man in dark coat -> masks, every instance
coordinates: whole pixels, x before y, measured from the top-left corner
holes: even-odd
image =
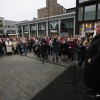
[[[45,37],[43,37],[41,41],[41,53],[44,61],[45,59],[47,62],[48,58],[47,50],[48,46],[47,43],[45,39]]]
[[[97,22],[96,29],[96,36],[92,39],[91,43],[86,50],[85,64],[84,67],[84,81],[85,85],[89,87],[91,89],[95,91],[100,94],[100,21],[98,24]]]
[[[58,56],[60,44],[55,36],[52,46],[53,44],[53,50],[52,48],[53,52],[53,63],[55,60],[56,59],[57,64],[58,62]]]

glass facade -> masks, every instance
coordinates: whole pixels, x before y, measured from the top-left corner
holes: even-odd
[[[66,29],[66,33],[67,31],[71,37],[72,36],[74,32],[73,33],[74,29],[74,19],[72,18],[68,19],[62,19],[61,22],[61,26],[63,23],[65,28],[66,27],[65,31]],[[62,25],[61,27],[61,31],[64,31],[62,29]]]
[[[14,30],[7,30],[7,33],[10,34],[16,34],[16,31]]]
[[[96,10],[96,5],[92,5],[90,6],[85,6],[84,19],[85,20],[95,20]]]
[[[41,36],[46,35],[46,22],[41,22],[43,23],[38,23],[38,35]]]
[[[100,4],[98,4],[98,8],[97,19],[100,19]]]
[[[23,28],[24,33],[28,33],[29,29],[28,31],[28,25],[24,25]]]
[[[67,17],[69,18],[65,18],[68,16],[63,15],[65,16],[63,18],[62,15],[59,19],[58,17],[56,18],[54,17],[55,20],[51,19],[53,20],[46,21],[48,20],[45,21],[45,19],[42,23],[41,21],[39,22],[34,22],[30,23],[30,22],[23,25],[21,25],[22,32],[19,32],[24,36],[28,35],[29,36],[38,36],[36,35],[40,36],[44,36],[43,35],[47,36],[47,35],[51,37],[51,36],[58,35],[56,36],[61,36],[60,32],[61,34],[62,30],[66,36],[69,36],[69,32],[71,37],[72,36],[73,36],[75,31],[74,27],[75,28],[74,24],[75,26],[74,20],[75,22],[75,16],[69,16]],[[64,26],[64,28],[61,28],[62,22]],[[62,17],[63,19],[60,18]],[[20,29],[19,27],[18,29]],[[61,29],[61,32],[60,31]]]
[[[83,7],[80,7],[78,10],[78,21],[82,21],[83,19]]]
[[[32,24],[31,26],[30,24],[30,30],[32,31],[36,31],[37,29],[36,24]]]
[[[30,36],[37,36],[37,28],[36,24],[32,24],[31,26],[30,24]]]
[[[29,32],[28,25],[24,25],[23,28],[23,33],[25,34],[22,34],[26,37],[29,36]]]
[[[59,21],[57,20],[53,21],[50,21],[49,24],[49,36],[56,35],[60,35],[58,34],[59,28]]]
[[[22,36],[22,31],[21,26],[18,26],[18,32],[19,36]]]
[[[58,29],[59,29],[59,21],[52,21],[50,22],[49,23],[49,29],[51,30],[55,29],[53,30]]]

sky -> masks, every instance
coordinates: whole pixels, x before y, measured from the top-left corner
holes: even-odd
[[[29,20],[33,20],[34,17],[37,18],[37,10],[41,8],[46,7],[46,0],[0,0],[0,17],[3,17],[5,21],[6,20],[20,21]],[[76,6],[76,0],[57,0],[57,2],[63,6],[67,9],[67,8],[71,8]]]

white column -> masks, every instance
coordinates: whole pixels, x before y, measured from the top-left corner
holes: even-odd
[[[49,34],[49,29],[48,31],[49,24],[48,26],[49,22],[50,21],[46,21],[46,36],[50,35]]]
[[[75,17],[74,18],[74,27],[73,31],[74,33],[73,33],[75,37]],[[77,34],[77,33],[76,32],[76,34]]]
[[[22,38],[24,36],[23,29],[23,25],[21,25],[22,34]]]
[[[30,38],[30,25],[28,23],[28,26],[29,36]]]
[[[61,22],[61,19],[59,19],[59,35],[61,30],[60,29]]]
[[[38,23],[36,23],[37,31],[37,37],[38,35]]]
[[[19,35],[18,29],[19,31],[18,26],[16,26],[16,34],[18,39],[18,33]]]

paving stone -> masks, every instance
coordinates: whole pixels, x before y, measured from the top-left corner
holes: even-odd
[[[0,87],[2,95],[0,95],[0,100],[4,99],[5,100],[29,100],[34,96],[41,90],[46,86],[60,74],[68,67],[64,67],[56,65],[55,65],[51,63],[45,62],[43,65],[41,61],[33,58],[31,58],[24,56],[14,55],[10,55],[12,56],[4,56],[0,58]],[[33,56],[33,53],[28,53],[28,54],[30,57]]]

